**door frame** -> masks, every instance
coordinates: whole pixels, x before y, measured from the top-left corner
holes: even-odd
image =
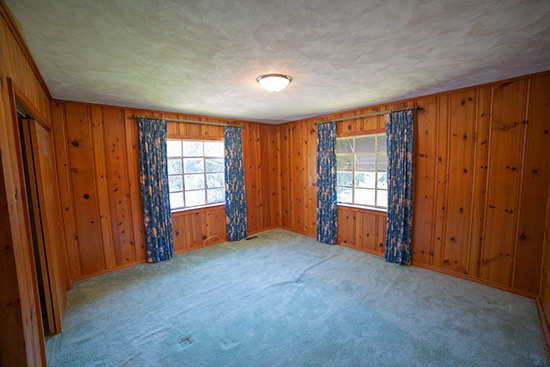
[[[10,104],[8,108],[12,119],[12,126],[14,133],[14,141],[17,164],[19,176],[18,178],[21,186],[18,194],[23,205],[21,205],[24,218],[24,230],[27,240],[27,245],[26,252],[28,255],[28,259],[16,259],[16,267],[26,268],[30,274],[31,288],[18,289],[21,291],[29,293],[29,301],[33,301],[29,305],[31,322],[29,326],[27,321],[23,320],[24,340],[18,342],[25,347],[27,363],[39,365],[46,365],[47,361],[46,357],[45,342],[45,338],[36,270],[29,210],[25,177],[25,170],[23,162],[21,140],[17,110],[17,104],[25,110],[27,114],[43,124],[46,121],[33,104],[11,78],[7,78],[8,96]],[[18,278],[18,283],[26,281]]]

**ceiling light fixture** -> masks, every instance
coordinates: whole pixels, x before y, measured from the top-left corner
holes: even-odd
[[[271,92],[277,92],[281,91],[287,87],[292,80],[293,79],[289,76],[281,74],[267,74],[258,77],[257,82],[265,89]]]

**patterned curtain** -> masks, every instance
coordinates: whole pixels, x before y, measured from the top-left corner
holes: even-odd
[[[385,115],[388,159],[388,198],[387,225],[385,249],[385,260],[402,265],[409,265],[411,261],[411,239],[412,217],[412,176],[413,154],[413,132],[414,116],[413,111],[402,111]]]
[[[166,122],[162,120],[139,119],[139,151],[140,179],[147,254],[147,261],[152,263],[170,259],[173,255],[173,239],[167,175],[167,154],[166,141],[167,137]]]
[[[337,200],[336,185],[337,181],[336,172],[336,154],[335,150],[336,140],[336,126],[335,122],[331,122],[318,125],[317,144],[317,240],[324,243],[333,244],[337,244]]]
[[[224,130],[225,160],[225,204],[227,241],[237,241],[247,237],[247,224],[245,194],[244,169],[242,147],[241,128],[226,126]]]

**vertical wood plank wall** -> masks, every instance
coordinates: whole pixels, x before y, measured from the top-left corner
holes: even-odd
[[[34,110],[46,119],[45,123],[50,123],[50,98],[49,93],[21,37],[9,12],[2,1],[0,4],[0,156],[3,182],[0,186],[0,190],[5,190],[4,203],[1,208],[2,228],[2,265],[5,261],[11,265],[2,268],[2,300],[8,301],[0,303],[0,313],[1,317],[0,336],[2,346],[0,353],[0,364],[13,366],[24,365],[45,365],[45,350],[43,344],[44,340],[34,265],[25,198],[25,188],[23,172],[18,160],[20,153],[19,133],[13,120],[17,117],[12,115],[11,95],[7,78],[11,78]],[[17,320],[4,321],[3,317],[17,316]]]
[[[416,112],[414,169],[413,258],[414,264],[532,296],[538,294],[544,227],[544,215],[550,177],[550,72],[525,77],[387,104],[306,119],[280,125],[281,143],[281,204],[282,228],[316,237],[316,191],[315,184],[316,122],[332,118],[346,117],[419,104],[423,109]],[[384,248],[386,219],[384,212],[340,206],[338,210],[338,243],[382,256]],[[337,122],[337,137],[385,132],[383,115]]]
[[[215,122],[228,122],[218,118],[153,111],[136,110],[125,108],[53,100],[52,112],[61,191],[61,198],[66,230],[67,251],[71,278],[75,280],[143,262],[147,259],[143,234],[138,169],[138,139],[137,120],[131,118],[132,114]],[[243,132],[243,153],[244,159],[248,231],[252,233],[279,226],[278,170],[276,157],[279,139],[277,127],[253,122],[235,121],[246,126]],[[224,205],[173,212],[174,251],[178,253],[217,243],[226,239]],[[172,122],[168,122],[168,138],[213,139],[223,140],[223,127]]]

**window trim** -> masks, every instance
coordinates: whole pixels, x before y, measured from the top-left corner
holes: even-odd
[[[190,212],[204,210],[211,208],[219,207],[221,206],[225,207],[225,201],[223,202],[215,203],[198,206],[190,207],[179,208],[171,210],[172,217],[173,216],[177,216],[179,212],[179,215],[183,215],[188,212]]]
[[[208,202],[207,174],[220,174],[224,175],[224,181],[220,187],[210,188],[211,189],[222,189],[225,193],[225,172],[206,172],[206,159],[220,159],[225,160],[225,153],[221,156],[206,156],[204,150],[204,143],[221,142],[224,146],[224,139],[201,139],[193,138],[171,137],[167,137],[167,141],[177,141],[181,143],[181,155],[177,156],[167,156],[167,160],[172,159],[179,159],[181,162],[181,173],[177,174],[168,174],[168,185],[172,176],[181,177],[182,181],[182,190],[175,191],[171,191],[169,186],[169,195],[180,193],[183,195],[184,204],[188,203],[185,198],[186,192],[200,191],[204,192],[205,203],[192,206],[183,205],[182,207],[170,208],[171,213],[181,212],[191,210],[195,210],[203,208],[225,205],[225,197],[220,201],[209,203]],[[185,173],[184,164],[184,158],[197,158],[202,159],[203,169],[203,173]],[[183,142],[198,142],[203,143],[203,154],[199,156],[188,156],[183,154]],[[201,189],[185,190],[185,176],[194,175],[194,174],[203,176],[204,180],[204,188]]]
[[[336,153],[336,157],[341,156],[352,156],[352,167],[351,171],[338,171],[337,167],[337,176],[339,172],[351,172],[352,180],[352,185],[349,187],[336,185],[337,191],[339,187],[344,188],[351,189],[352,198],[351,202],[344,202],[337,200],[337,206],[341,206],[385,212],[388,210],[387,206],[370,205],[355,203],[355,189],[362,189],[361,187],[355,187],[355,172],[373,172],[375,175],[375,188],[363,188],[370,190],[374,190],[374,194],[375,204],[377,204],[378,198],[378,191],[384,191],[388,194],[388,189],[378,188],[378,172],[385,172],[387,176],[387,169],[384,171],[379,170],[379,155],[385,154],[387,158],[387,151],[378,151],[378,136],[385,136],[385,132],[374,132],[376,133],[371,133],[360,135],[337,137],[337,140],[353,139],[353,152],[343,153]],[[356,166],[356,155],[366,155],[370,154],[375,154],[375,170],[362,170],[356,171],[355,164]],[[364,137],[371,137],[376,136],[376,144],[374,152],[355,152],[355,140]]]

